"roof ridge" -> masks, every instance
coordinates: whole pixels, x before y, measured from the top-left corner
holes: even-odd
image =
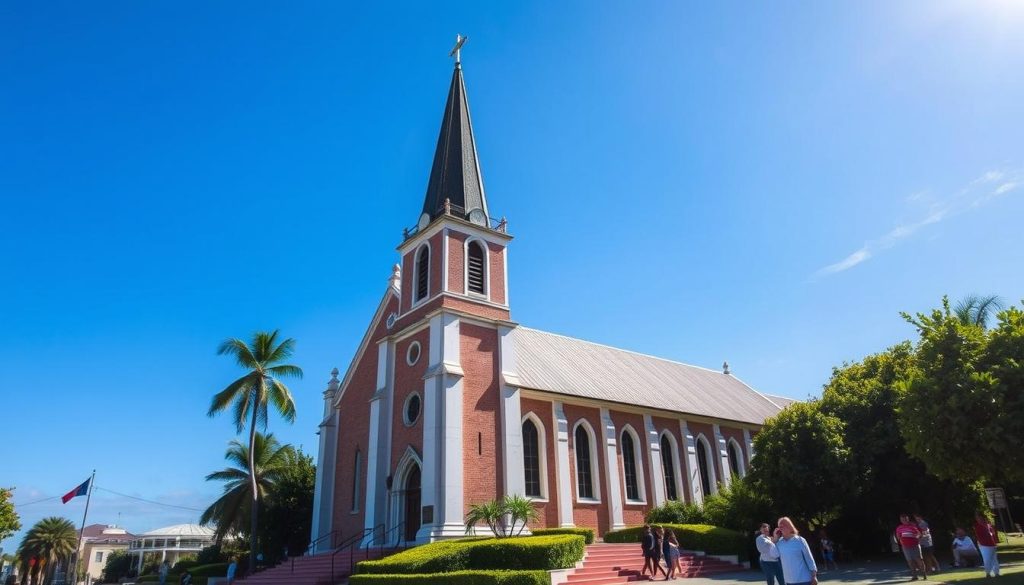
[[[529,327],[519,324],[516,328],[520,328],[562,338],[589,344],[596,346],[666,362],[674,364],[702,370],[721,375],[726,375],[722,371],[679,361],[633,350],[626,349],[613,346],[566,335]],[[749,388],[748,384],[742,383]],[[735,377],[731,374],[728,375]]]

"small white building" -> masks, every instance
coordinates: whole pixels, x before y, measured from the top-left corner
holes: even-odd
[[[179,524],[150,531],[136,537],[129,547],[129,553],[137,555],[136,567],[142,569],[145,554],[153,553],[159,554],[160,562],[166,560],[172,564],[177,563],[183,556],[197,554],[204,548],[214,543],[214,530],[210,528],[196,524]]]
[[[129,533],[123,528],[114,525],[94,524],[85,527],[82,533],[79,567],[87,573],[86,582],[90,583],[99,579],[111,553],[127,549],[135,536]]]

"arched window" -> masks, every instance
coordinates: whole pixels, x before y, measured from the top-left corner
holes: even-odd
[[[668,500],[677,500],[678,496],[676,483],[677,473],[675,466],[675,452],[672,444],[667,435],[663,434],[660,439],[662,463],[665,481],[666,496]]]
[[[728,444],[727,451],[730,469],[732,476],[736,478],[743,477],[744,473],[741,457],[738,445],[734,440],[730,440]]]
[[[525,496],[538,498],[542,497],[541,480],[541,459],[539,435],[536,424],[529,418],[522,423],[522,430],[524,462]]]
[[[474,240],[469,242],[467,246],[467,262],[466,266],[467,274],[467,289],[470,293],[474,293],[483,295],[486,294],[485,253],[482,243]]]
[[[418,250],[416,259],[415,288],[415,302],[421,301],[427,297],[429,290],[430,248],[425,245]]]
[[[637,465],[636,442],[633,437],[633,433],[625,429],[623,431],[623,439],[620,443],[623,451],[623,475],[626,485],[626,499],[634,501],[640,500],[640,474],[637,470]]]
[[[352,496],[351,511],[355,512],[359,512],[359,505],[361,497],[361,484],[360,480],[361,476],[361,451],[357,448],[355,454],[355,458],[353,472],[353,481]]]
[[[699,475],[702,489],[705,496],[712,495],[711,471],[709,465],[709,458],[707,442],[701,436],[696,442],[696,447],[697,454]]]
[[[585,424],[578,424],[574,433],[574,446],[576,463],[577,497],[581,499],[596,499],[593,465],[593,444],[589,430]]]

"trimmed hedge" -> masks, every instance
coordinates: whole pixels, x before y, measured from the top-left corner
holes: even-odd
[[[737,555],[740,560],[748,560],[748,543],[746,537],[737,531],[701,524],[658,524],[656,526],[672,529],[680,543],[681,548],[689,550],[701,551],[713,555]],[[643,526],[628,528],[607,533],[604,537],[604,541],[608,543],[627,543],[640,542]]]
[[[593,544],[595,539],[595,534],[593,529],[585,528],[552,528],[548,529],[536,529],[531,531],[532,535],[539,536],[569,534],[583,536],[585,539],[585,544]]]
[[[551,535],[508,538],[464,539],[456,541],[441,541],[416,547],[382,559],[358,562],[355,570],[356,574],[409,574],[448,573],[467,570],[546,570],[570,568],[583,558],[585,550],[585,538],[578,535]]]
[[[215,576],[220,577],[226,575],[228,563],[212,563],[214,564],[200,565],[187,569],[193,575],[193,585],[205,585],[207,578]],[[154,582],[160,581],[158,575],[145,575],[134,580],[139,583]],[[170,572],[167,579],[167,583],[178,583],[179,581],[181,572]]]
[[[354,575],[349,578],[350,585],[402,585],[415,583],[419,585],[549,585],[550,577],[547,571],[538,570],[530,571],[503,571],[499,570],[491,571],[468,570],[455,572],[428,574],[360,574]]]

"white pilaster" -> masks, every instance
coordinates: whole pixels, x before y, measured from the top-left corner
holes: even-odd
[[[311,540],[314,544],[314,554],[332,549],[332,539],[328,538],[318,541],[322,536],[326,537],[333,529],[333,506],[335,498],[334,487],[336,460],[338,415],[332,404],[340,384],[338,377],[339,370],[334,367],[326,390],[323,394],[324,406],[323,418],[318,430],[319,446],[316,471],[311,536]]]
[[[752,464],[754,456],[754,450],[752,441],[752,437],[749,429],[743,429],[743,437],[746,450],[746,454],[748,466],[748,469]]]
[[[522,434],[522,414],[515,346],[512,334],[512,328],[503,326],[498,328],[500,356],[501,392],[502,441],[504,494],[525,496],[525,479]]]
[[[650,461],[650,478],[655,506],[661,506],[666,501],[665,492],[665,475],[663,470],[660,438],[650,415],[644,415],[644,423]]]
[[[573,512],[572,490],[569,467],[569,454],[568,450],[569,432],[568,422],[561,402],[554,402],[553,407],[553,412],[555,435],[556,483],[557,505],[559,521],[559,526],[563,528],[575,526]]]
[[[371,529],[371,533],[367,538],[366,543],[372,543],[374,538],[372,531],[376,526],[388,520],[384,517],[386,506],[385,499],[387,493],[381,481],[389,475],[387,447],[390,443],[390,421],[386,419],[389,412],[389,379],[392,345],[386,340],[378,343],[376,391],[370,401],[370,413],[368,439],[365,450],[367,471],[365,481],[364,528]]]
[[[694,437],[689,430],[685,420],[679,421],[681,435],[683,438],[684,460],[685,470],[690,488],[691,503],[703,504],[704,496],[698,468],[698,461],[696,451],[696,442]]]
[[[619,469],[617,453],[617,433],[608,409],[602,408],[600,412],[604,439],[606,491],[608,499],[611,527],[612,531],[625,528],[623,516],[623,507],[621,489],[619,478]]]
[[[720,426],[714,423],[713,427],[714,439],[717,451],[718,459],[720,463],[722,472],[721,475],[721,484],[726,487],[730,486],[732,475],[728,454],[728,446],[726,441],[720,430]]]
[[[443,313],[433,317],[430,322],[429,366],[424,378],[424,431],[421,505],[432,510],[430,522],[424,522],[416,539],[421,542],[443,538],[464,536],[465,531],[463,511],[463,374],[460,363],[459,349],[460,337],[460,321],[455,315]]]

